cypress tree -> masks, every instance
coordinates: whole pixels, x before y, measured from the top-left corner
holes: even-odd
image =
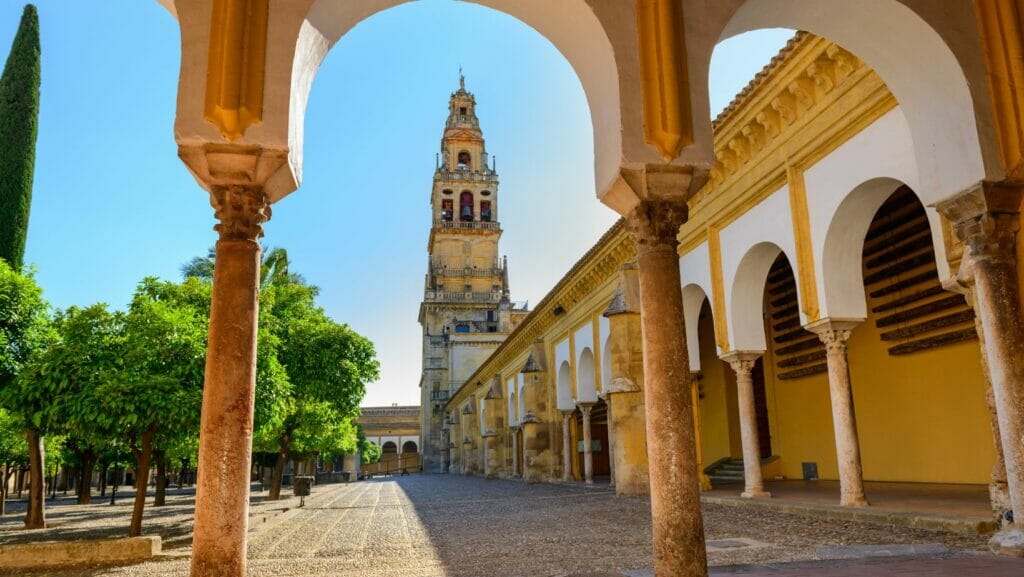
[[[25,6],[21,21],[0,80],[0,257],[16,270],[22,268],[29,218],[34,170],[35,148],[37,138],[41,75],[39,26],[37,10],[32,4]]]

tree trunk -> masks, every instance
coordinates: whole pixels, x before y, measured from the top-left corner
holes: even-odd
[[[152,453],[152,440],[156,430],[155,422],[143,433],[140,448],[133,444],[132,449],[137,463],[135,484],[136,492],[128,537],[136,537],[141,536],[142,520],[149,478]]]
[[[79,456],[80,464],[77,470],[78,474],[78,478],[76,490],[77,500],[77,504],[91,504],[91,480],[95,466],[96,456],[94,450],[80,452]]]
[[[100,497],[105,497],[106,490],[107,484],[106,478],[109,465],[105,464],[101,469],[100,474],[98,481],[98,488],[100,492]]]
[[[165,454],[162,451],[155,457],[157,473],[155,493],[154,506],[164,506],[166,499],[166,488],[168,483],[167,474],[167,462]]]
[[[8,488],[8,484],[10,477],[10,463],[4,463],[2,473],[0,473],[0,481],[3,481],[0,485],[0,518],[6,514],[6,500]]]
[[[290,443],[290,436],[286,433],[281,436],[279,440],[279,446],[280,448],[272,474],[270,490],[268,496],[268,500],[275,501],[280,499],[284,469],[288,459],[288,451]]]
[[[41,529],[46,527],[44,504],[45,477],[44,468],[45,457],[44,450],[43,437],[35,428],[29,428],[26,433],[30,463],[29,467],[30,477],[30,482],[28,506],[25,519],[25,529]]]

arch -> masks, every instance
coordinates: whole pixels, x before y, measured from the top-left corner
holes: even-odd
[[[821,0],[811,3],[800,0],[746,0],[736,3],[732,14],[727,14],[716,42],[752,30],[768,28],[788,28],[808,31],[837,43],[858,57],[879,74],[905,111],[912,132],[922,188],[926,193],[926,204],[949,197],[984,178],[1002,178],[997,148],[988,122],[977,123],[978,110],[986,116],[990,111],[982,63],[974,56],[965,56],[973,82],[969,82],[965,70],[947,42],[947,37],[964,53],[977,50],[969,32],[955,22],[961,17],[975,19],[969,8],[962,14],[950,14],[948,9],[917,5],[919,13],[897,0]],[[921,14],[948,27],[944,37]],[[709,65],[712,49],[707,49],[705,65]],[[971,93],[971,84],[979,85],[977,96]],[[693,80],[706,83],[707,78],[702,75]]]
[[[654,150],[644,144],[642,126],[639,121],[640,89],[635,79],[635,23],[632,12],[609,6],[593,6],[586,0],[470,0],[476,4],[500,11],[526,24],[550,42],[573,68],[586,96],[594,133],[595,181],[599,198],[615,185],[623,158],[624,140],[638,162],[655,162],[658,158]],[[339,39],[365,19],[410,0],[314,0],[310,2],[284,2],[272,3],[265,70],[268,88],[263,97],[263,122],[249,128],[235,143],[261,146],[274,154],[287,155],[287,162],[268,180],[265,191],[274,203],[295,190],[301,182],[304,118],[311,88],[323,59]],[[216,127],[204,122],[204,93],[206,82],[207,45],[211,14],[206,4],[159,0],[178,20],[182,31],[182,67],[179,82],[178,110],[175,127],[179,146],[199,152],[205,142],[224,142]],[[612,39],[620,52],[628,56],[618,63]],[[623,110],[629,114],[631,122],[622,122]],[[620,67],[629,82],[620,83]],[[626,107],[622,102],[621,91],[628,95]]]
[[[557,406],[558,410],[571,410],[575,407],[572,397],[571,369],[569,361],[565,360],[560,364],[556,386],[557,390]]]
[[[416,442],[411,440],[403,443],[402,448],[402,454],[411,453],[418,453],[418,447]]]
[[[524,391],[525,385],[525,379],[523,374],[519,373],[517,377],[516,395],[518,411],[518,420],[522,421],[526,414]]]
[[[474,194],[470,191],[466,190],[461,193],[460,197],[459,220],[464,221],[473,221],[475,217],[474,200]]]
[[[733,350],[750,351],[766,351],[766,343],[764,327],[764,290],[769,272],[774,262],[783,251],[778,245],[770,242],[760,242],[749,248],[740,261],[730,292],[731,298],[728,314]]]
[[[593,352],[590,347],[584,347],[579,356],[577,363],[577,401],[582,402],[596,402],[598,399],[595,378],[595,360]]]
[[[387,453],[389,454],[398,452],[398,448],[396,443],[392,441],[385,441],[381,447],[382,454]]]
[[[829,316],[836,318],[867,318],[867,310],[861,261],[865,238],[875,215],[888,198],[904,183],[893,178],[882,177],[869,180],[854,188],[839,205],[827,229],[822,257],[823,296]]]
[[[698,322],[702,306],[705,301],[709,300],[705,291],[700,285],[691,283],[684,286],[682,290],[683,298],[684,322],[687,338],[687,349],[691,371],[697,371],[701,370]]]

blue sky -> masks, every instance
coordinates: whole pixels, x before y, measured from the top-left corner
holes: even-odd
[[[264,243],[288,249],[293,268],[322,289],[321,303],[335,320],[346,322],[375,342],[382,365],[382,380],[370,386],[364,405],[418,404],[421,329],[416,321],[425,270],[431,179],[450,92],[456,88],[461,64],[469,91],[474,92],[489,152],[497,158],[501,187],[502,252],[509,256],[513,299],[537,302],[617,217],[595,199],[591,125],[584,95],[571,67],[548,41],[519,21],[487,8],[446,0],[425,0],[388,10],[358,25],[332,49],[316,78],[306,116],[304,181],[300,190],[275,205]],[[27,253],[49,300],[58,307],[102,301],[123,308],[138,281],[146,275],[178,279],[180,265],[215,243],[213,214],[206,197],[177,158],[173,130],[180,51],[176,21],[154,0],[106,0],[99,2],[40,0],[43,82],[34,194]],[[776,30],[747,34],[720,44],[711,65],[712,112],[720,110],[792,35],[792,31]],[[0,58],[6,58],[24,3],[0,0]]]

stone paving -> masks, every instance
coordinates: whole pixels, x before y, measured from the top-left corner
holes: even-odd
[[[318,487],[303,509],[293,509],[251,529],[249,576],[305,576],[324,575],[412,577],[610,577],[650,574],[649,502],[643,498],[616,497],[606,488],[586,489],[578,486],[534,485],[460,476],[411,476]],[[755,577],[901,575],[1006,577],[1024,575],[1024,561],[984,555],[985,537],[936,531],[916,530],[849,521],[820,520],[765,509],[747,510],[732,506],[706,505],[704,509],[712,574],[747,574]],[[40,575],[187,576],[188,559],[179,557],[130,567],[44,573]],[[821,561],[823,551],[837,557],[848,546],[885,545],[877,550],[900,553],[899,544],[916,546],[909,550],[927,555],[914,559],[864,559]]]

